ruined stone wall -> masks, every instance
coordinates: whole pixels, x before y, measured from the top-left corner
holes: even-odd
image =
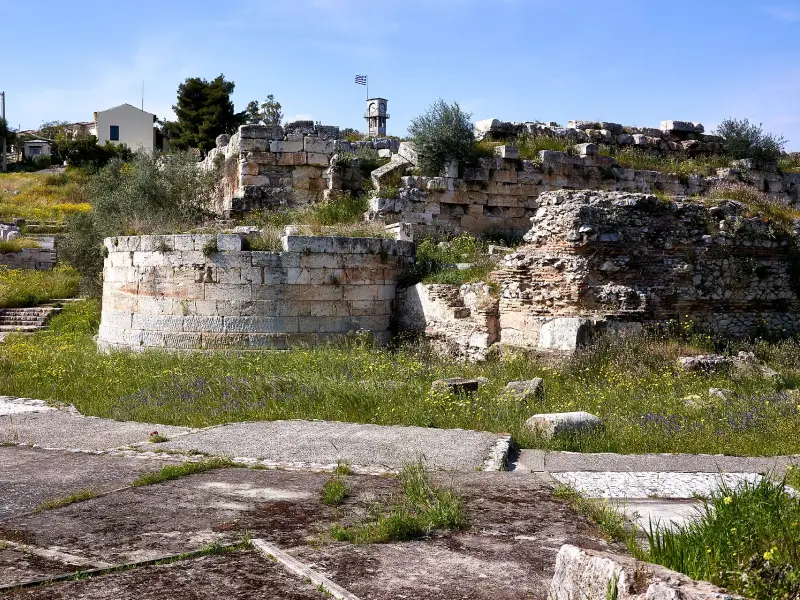
[[[12,253],[0,254],[0,266],[5,266],[11,269],[19,269],[50,270],[55,266],[57,258],[55,249],[41,248],[24,248],[20,252]]]
[[[481,360],[486,358],[490,347],[500,340],[497,305],[497,300],[492,294],[489,286],[484,283],[475,283],[462,285],[430,284],[420,283],[414,286],[399,289],[397,298],[398,324],[402,330],[423,333],[442,353],[472,360]]]
[[[531,230],[524,237],[526,245],[506,256],[498,276],[502,290],[499,311],[502,343],[548,348],[560,345],[562,334],[579,341],[600,323],[612,329],[626,323],[691,322],[702,331],[733,337],[800,332],[800,306],[797,250],[800,234],[797,224],[771,222],[759,216],[749,216],[746,206],[726,200],[713,206],[691,201],[664,202],[653,195],[564,190],[540,194]]]
[[[537,161],[501,157],[480,158],[476,167],[462,167],[460,175],[457,166],[443,177],[403,176],[401,189],[392,189],[385,183],[393,172],[400,174],[413,163],[404,159],[403,145],[391,164],[372,174],[378,189],[378,196],[371,201],[370,218],[390,223],[397,221],[411,222],[416,228],[430,228],[449,233],[527,232],[539,206],[539,195],[545,192],[563,189],[588,189],[647,193],[662,192],[671,196],[691,196],[705,193],[709,188],[719,183],[743,181],[785,204],[800,204],[800,174],[783,174],[736,168],[718,169],[714,176],[667,174],[655,171],[629,169],[617,166],[613,158],[597,155],[597,145],[580,145],[575,155],[552,151],[542,151]],[[396,197],[384,198],[387,188]]]
[[[381,341],[388,337],[394,306],[397,280],[414,259],[414,243],[387,239],[289,236],[284,238],[284,252],[243,251],[239,234],[112,237],[104,241],[108,254],[105,260],[101,324],[98,340],[99,348],[139,350],[151,348],[186,349],[282,349],[298,343],[316,344],[360,330],[370,331]]]
[[[476,139],[497,140],[507,141],[526,135],[543,136],[578,143],[592,142],[615,148],[633,148],[670,154],[674,153],[691,155],[717,153],[721,151],[722,137],[711,134],[705,134],[705,127],[701,123],[673,120],[661,120],[659,128],[630,126],[609,122],[570,120],[564,128],[555,123],[529,122],[504,122],[497,119],[486,119],[475,124]]]
[[[397,140],[386,139],[351,143],[345,140],[338,140],[339,127],[315,126],[313,122],[296,122],[286,126],[244,125],[232,136],[218,136],[216,148],[212,149],[201,164],[201,168],[208,169],[220,168],[222,172],[218,187],[217,212],[225,216],[235,215],[261,209],[279,206],[301,206],[321,201],[333,193],[351,190],[360,190],[361,176],[357,166],[337,161],[336,157],[344,153],[356,152],[359,148],[368,145],[390,156],[393,149],[397,150]]]

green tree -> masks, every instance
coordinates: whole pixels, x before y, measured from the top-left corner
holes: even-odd
[[[178,86],[177,104],[172,107],[177,117],[177,127],[173,128],[176,135],[170,138],[172,146],[178,149],[198,148],[205,153],[215,147],[217,136],[224,133],[233,133],[238,126],[246,122],[247,112],[235,113],[231,95],[236,84],[226,80],[222,74],[210,81],[199,78],[188,78]]]
[[[282,105],[276,101],[273,94],[269,94],[264,102],[260,104],[255,100],[248,103],[245,113],[246,115],[246,123],[251,124],[280,125],[283,119]]]
[[[758,166],[766,166],[775,163],[782,154],[786,141],[783,137],[764,132],[761,124],[750,123],[748,119],[741,119],[727,118],[721,122],[715,133],[724,138],[722,145],[724,153],[735,159],[753,158]]]
[[[0,117],[0,139],[5,139],[8,148],[15,142],[17,135],[14,131],[10,128],[6,119]]]
[[[42,122],[42,123],[38,131],[39,136],[49,140],[55,140],[60,136],[70,137],[66,130],[66,126],[70,124],[68,121],[54,121]]]
[[[440,98],[423,114],[413,119],[409,128],[409,132],[418,149],[419,168],[425,175],[438,175],[449,160],[466,161],[471,158],[474,141],[474,129],[471,119],[471,114],[463,112],[458,103],[448,104]]]

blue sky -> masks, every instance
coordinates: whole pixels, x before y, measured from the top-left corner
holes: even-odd
[[[140,0],[0,1],[6,53],[0,67],[0,88],[8,92],[7,115],[12,126],[32,129],[45,120],[91,120],[93,112],[126,102],[139,106],[143,79],[145,83],[144,109],[169,117],[179,82],[190,76],[212,78],[221,73],[236,84],[234,99],[237,109],[272,92],[283,105],[286,119],[304,118],[363,129],[364,87],[354,85],[355,74],[369,74],[371,94],[389,98],[389,133],[403,135],[410,120],[438,98],[458,101],[475,119],[536,120],[602,119],[630,125],[657,126],[662,118],[701,121],[709,131],[726,116],[746,117],[789,139],[788,149],[800,150],[800,0],[317,0]]]

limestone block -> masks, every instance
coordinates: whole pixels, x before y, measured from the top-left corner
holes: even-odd
[[[580,156],[594,156],[599,154],[599,148],[597,144],[593,143],[584,143],[582,144],[578,144],[574,147]]]
[[[219,252],[234,251],[238,252],[242,250],[242,237],[236,234],[217,234],[217,247]]]
[[[389,149],[381,149],[379,150],[378,151],[378,157],[381,158],[391,158],[392,154],[393,154],[391,150]]]
[[[247,341],[250,348],[277,350],[285,350],[289,348],[289,342],[290,336],[283,334],[274,334],[252,333],[247,336]]]
[[[270,185],[270,181],[269,177],[262,175],[245,175],[243,174],[240,179],[242,185],[255,186],[267,187]]]
[[[252,300],[251,287],[239,284],[205,283],[204,286],[204,300]]]
[[[618,134],[616,137],[617,144],[622,145],[630,145],[634,143],[634,139],[632,135],[626,134]]]
[[[223,330],[223,317],[214,315],[189,315],[182,318],[182,330],[185,332],[200,332],[221,333]]]
[[[697,582],[687,576],[656,565],[641,562],[629,557],[618,556],[605,552],[586,550],[570,545],[563,545],[559,551],[556,560],[555,570],[547,597],[552,600],[573,600],[613,598],[624,600],[745,600],[740,596],[731,594],[706,582]]]
[[[310,136],[304,137],[304,145],[303,149],[308,153],[323,154],[329,155],[334,153],[336,149],[334,141]]]
[[[457,395],[477,393],[480,383],[479,379],[448,378],[432,381],[431,390],[434,391],[449,393]]]
[[[328,167],[330,160],[330,155],[325,153],[319,153],[307,152],[307,164],[310,165]]]
[[[379,297],[379,292],[378,288],[382,288],[385,286],[369,285],[360,285],[347,284],[336,287],[341,288],[341,296],[344,301],[368,301],[384,299]]]
[[[504,393],[518,401],[526,404],[533,401],[542,402],[544,395],[544,388],[542,378],[535,378],[531,380],[512,381],[508,383],[505,388]]]
[[[298,317],[291,317],[237,316],[226,316],[224,319],[224,333],[295,333],[299,331],[298,326]]]
[[[241,152],[254,152],[263,153],[268,152],[270,141],[266,139],[254,138],[241,138],[240,147]]]
[[[494,148],[494,156],[505,159],[519,160],[519,150],[517,146],[509,145],[499,145]]]
[[[270,152],[277,153],[287,153],[302,152],[304,149],[304,144],[302,140],[294,141],[275,140],[270,142]]]
[[[351,323],[351,317],[315,316],[310,316],[306,317],[298,317],[299,333],[346,333],[353,329]]]
[[[660,127],[661,131],[665,133],[677,132],[688,133],[703,133],[704,129],[703,125],[698,123],[673,120],[662,120]]]
[[[487,120],[482,120],[475,123],[475,138],[479,141],[484,139],[491,134],[492,130],[498,128],[502,123],[497,119],[485,119]]]
[[[596,416],[584,411],[574,411],[576,412],[553,413],[546,413],[534,415],[525,422],[525,428],[547,439],[551,439],[554,435],[566,434],[587,433],[603,429],[603,421]]]
[[[398,150],[398,155],[409,163],[416,167],[418,164],[418,151],[415,143],[408,141],[406,142],[400,142]]]
[[[248,139],[273,140],[281,140],[284,136],[284,132],[282,126],[262,125],[244,125],[239,128],[238,132],[241,139],[240,145],[242,144]]]
[[[390,162],[373,171],[370,176],[376,189],[381,191],[381,185],[386,186],[389,181],[394,177],[403,175],[412,164],[398,155],[393,155]]]
[[[544,350],[556,350],[566,352],[573,352],[588,341],[591,333],[591,324],[590,320],[574,317],[567,317],[563,318],[556,318],[542,325],[539,337],[538,348]]]

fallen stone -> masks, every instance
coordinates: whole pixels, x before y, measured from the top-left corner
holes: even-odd
[[[733,362],[732,358],[719,355],[697,355],[688,357],[678,357],[678,364],[684,369],[688,371],[706,371],[708,372],[731,366]]]
[[[522,403],[528,403],[532,401],[542,402],[544,395],[543,378],[535,378],[531,380],[512,381],[508,383],[505,388],[505,394],[510,396]]]
[[[410,163],[414,166],[418,166],[418,152],[416,144],[413,142],[402,142],[399,144],[398,155]]]
[[[555,600],[574,600],[615,598],[619,600],[745,600],[740,596],[731,594],[707,582],[694,581],[687,576],[660,566],[641,562],[634,559],[609,553],[582,549],[568,544],[562,546],[557,556],[555,571],[551,584],[548,598]]]
[[[720,388],[709,388],[709,396],[713,398],[719,398],[725,400],[731,398],[735,395],[733,391],[728,389]]]
[[[463,394],[468,394],[477,392],[481,382],[477,379],[451,378],[436,380],[432,383],[431,389],[434,391],[442,391],[458,395]]]
[[[502,145],[494,147],[494,155],[500,158],[507,159],[519,159],[519,151],[517,146],[507,145]]]
[[[554,413],[546,413],[534,415],[526,421],[526,428],[533,432],[539,434],[547,440],[558,434],[583,433],[602,430],[604,426],[600,418],[590,413],[582,411]]]

